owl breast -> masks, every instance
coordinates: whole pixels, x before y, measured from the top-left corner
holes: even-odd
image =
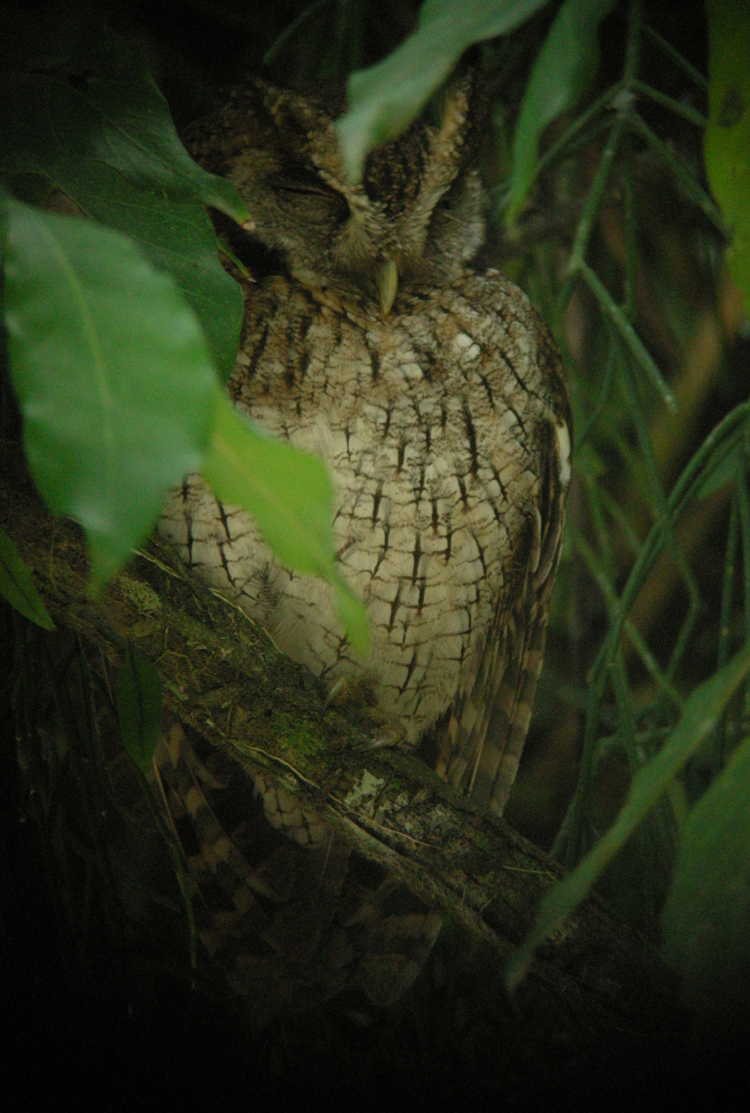
[[[472,690],[483,665],[498,647],[505,620],[517,607],[532,574],[554,563],[560,536],[557,528],[553,554],[544,550],[550,489],[567,485],[565,395],[552,345],[523,293],[495,273],[465,273],[450,285],[403,291],[385,321],[366,301],[343,301],[330,292],[309,290],[293,279],[273,276],[248,290],[242,346],[228,389],[236,404],[264,429],[325,457],[335,484],[335,545],[345,578],[366,603],[374,646],[370,661],[359,661],[347,643],[334,613],[328,586],[314,578],[293,574],[276,563],[244,512],[220,505],[194,476],[168,500],[161,528],[205,581],[234,600],[270,633],[278,647],[330,683],[349,677],[371,681],[379,709],[407,744],[415,745],[424,733]],[[490,669],[495,690],[501,677]]]

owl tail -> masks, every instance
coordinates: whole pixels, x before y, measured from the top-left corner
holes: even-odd
[[[515,777],[528,730],[536,688],[543,662],[547,622],[547,606],[535,598],[513,613],[503,615],[501,631],[489,655],[490,660],[484,662],[472,690],[455,710],[448,725],[436,768],[437,773],[454,787],[470,796],[477,805],[502,816]]]
[[[531,543],[525,548],[521,545],[514,563],[518,572],[496,614],[473,684],[456,702],[442,741],[436,771],[450,784],[469,795],[475,803],[501,816],[514,781],[530,722],[534,698],[544,656],[550,596],[560,555],[564,524],[565,496],[570,475],[567,425],[564,437],[550,427],[548,462],[539,488],[539,504],[531,520]]]
[[[366,861],[295,795],[262,773],[250,772],[227,749],[218,749],[197,738],[195,749],[180,725],[175,723],[159,740],[155,759],[166,812],[184,858],[198,936],[232,993],[242,998],[249,1021],[259,1028],[275,1016],[302,1011],[335,998],[343,1011],[362,1018],[394,1002],[413,982],[430,953],[442,923],[442,914],[413,895],[402,883],[373,862]]]

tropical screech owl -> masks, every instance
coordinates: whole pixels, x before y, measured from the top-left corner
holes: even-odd
[[[161,527],[191,567],[267,629],[279,647],[331,684],[352,679],[371,683],[390,740],[414,747],[428,731],[436,736],[440,774],[500,815],[517,769],[542,660],[549,597],[559,555],[570,466],[570,424],[566,392],[553,342],[523,293],[497,272],[476,273],[466,267],[483,241],[482,197],[475,161],[478,133],[471,77],[450,86],[437,127],[416,122],[404,135],[370,154],[360,184],[345,180],[332,118],[313,101],[255,80],[240,88],[205,133],[195,132],[191,148],[201,163],[234,182],[253,219],[247,230],[262,258],[257,281],[247,284],[241,348],[228,388],[233,401],[265,430],[322,455],[333,476],[336,492],[335,543],[344,576],[367,604],[374,650],[369,662],[356,659],[336,619],[327,584],[280,568],[244,513],[219,504],[195,476],[168,501]]]

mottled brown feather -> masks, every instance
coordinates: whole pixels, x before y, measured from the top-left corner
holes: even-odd
[[[439,773],[482,805],[501,815],[522,753],[543,656],[549,599],[560,552],[570,465],[570,416],[556,347],[523,293],[494,270],[478,275],[467,266],[483,239],[482,201],[476,162],[480,117],[473,74],[450,85],[437,128],[418,120],[405,135],[369,155],[362,183],[345,181],[332,118],[317,102],[254,80],[233,93],[226,107],[192,133],[192,149],[204,166],[233,180],[251,213],[243,247],[252,262],[259,247],[267,253],[254,281],[244,284],[245,312],[240,351],[228,388],[233,401],[264,429],[320,454],[329,466],[336,489],[334,535],[342,572],[367,604],[375,650],[369,662],[358,659],[345,639],[325,583],[281,568],[244,512],[220,504],[194,475],[168,501],[160,527],[193,569],[266,628],[278,646],[332,685],[367,685],[382,717],[382,742],[416,746],[428,732],[437,743]],[[389,877],[367,892],[353,882],[352,858],[320,821],[259,776],[245,794],[281,842],[266,844],[254,819],[249,841],[223,828],[209,799],[225,792],[178,738],[157,754],[169,808],[191,824],[198,850],[186,854],[197,891],[220,890],[226,906],[221,917],[201,929],[209,951],[226,953],[241,936],[256,943],[228,956],[229,981],[244,992],[265,994],[275,1009],[294,1007],[358,983],[372,1002],[389,1000],[417,971],[439,926],[439,915],[421,907],[389,915]],[[398,293],[384,316],[379,283],[384,272],[399,276]]]

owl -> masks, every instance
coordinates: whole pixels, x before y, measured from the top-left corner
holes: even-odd
[[[470,265],[484,239],[482,190],[476,165],[482,123],[473,75],[452,83],[435,123],[421,122],[369,155],[361,182],[351,183],[344,174],[333,116],[318,102],[254,79],[235,92],[226,107],[192,135],[191,150],[205,167],[232,180],[252,217],[239,236],[254,279],[244,284],[245,308],[240,350],[227,388],[235,404],[265,431],[323,456],[335,486],[334,538],[341,571],[367,606],[373,654],[360,660],[344,638],[326,583],[280,566],[245,513],[219,503],[194,475],[168,500],[160,528],[193,570],[266,629],[277,646],[325,681],[331,691],[364,688],[375,703],[382,741],[413,747],[429,739],[440,775],[494,813],[502,813],[519,763],[543,655],[548,604],[560,549],[570,468],[570,411],[556,347],[523,293],[496,271],[476,272]]]

